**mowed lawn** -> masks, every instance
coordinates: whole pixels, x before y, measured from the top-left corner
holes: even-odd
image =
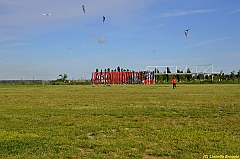
[[[0,85],[0,158],[148,158],[153,159],[158,158],[169,159],[173,158],[180,159],[198,159],[203,158],[205,154],[208,157],[224,155],[235,156],[240,156],[240,84],[178,84],[176,89],[173,90],[171,84],[163,84],[161,85],[114,85],[111,87],[106,87],[99,85],[94,87],[90,86],[68,85]]]

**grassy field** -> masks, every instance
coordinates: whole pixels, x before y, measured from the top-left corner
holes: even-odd
[[[182,84],[173,90],[171,85],[164,84],[162,85],[115,85],[111,87],[97,86],[93,87],[89,86],[57,86],[47,85],[43,86],[19,85],[0,85],[0,158],[132,158],[195,159],[216,157],[221,155],[240,156],[240,84],[234,84],[220,85],[216,84],[212,85],[208,84],[204,85]]]

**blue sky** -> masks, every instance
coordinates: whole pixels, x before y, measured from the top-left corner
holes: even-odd
[[[40,0],[0,0],[0,80],[9,79],[44,79],[57,79],[59,74],[67,74],[69,79],[91,78],[91,73],[98,68],[99,70],[107,68],[114,69],[118,66],[122,68],[138,71],[143,70],[148,66],[181,66],[192,65],[213,64],[217,72],[223,71],[226,74],[240,69],[240,0],[184,0],[180,1],[176,0]],[[190,29],[187,38],[184,34],[185,29]],[[82,5],[85,5],[86,13],[84,14],[82,10]],[[43,16],[44,13],[52,13],[52,16]],[[106,21],[102,23],[102,16],[106,16]]]

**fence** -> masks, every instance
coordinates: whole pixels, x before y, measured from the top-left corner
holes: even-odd
[[[95,84],[155,84],[155,80],[154,71],[141,71],[137,72],[133,71],[125,71],[121,72],[92,72],[92,83]]]

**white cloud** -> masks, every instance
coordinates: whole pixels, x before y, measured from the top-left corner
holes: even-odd
[[[183,49],[195,47],[208,44],[210,43],[214,43],[215,42],[229,39],[235,38],[237,37],[225,37],[223,38],[218,38],[205,41],[201,42],[188,46],[184,47]]]
[[[159,16],[162,18],[173,17],[178,16],[182,16],[186,15],[195,14],[206,13],[216,11],[213,9],[208,10],[204,10],[198,9],[200,10],[193,10],[183,11],[177,10],[173,12],[164,13]]]
[[[240,9],[237,9],[229,13],[230,14],[239,13],[240,11]]]
[[[106,41],[104,37],[100,37],[99,39],[98,37],[98,41],[101,45],[102,44],[106,43]]]

